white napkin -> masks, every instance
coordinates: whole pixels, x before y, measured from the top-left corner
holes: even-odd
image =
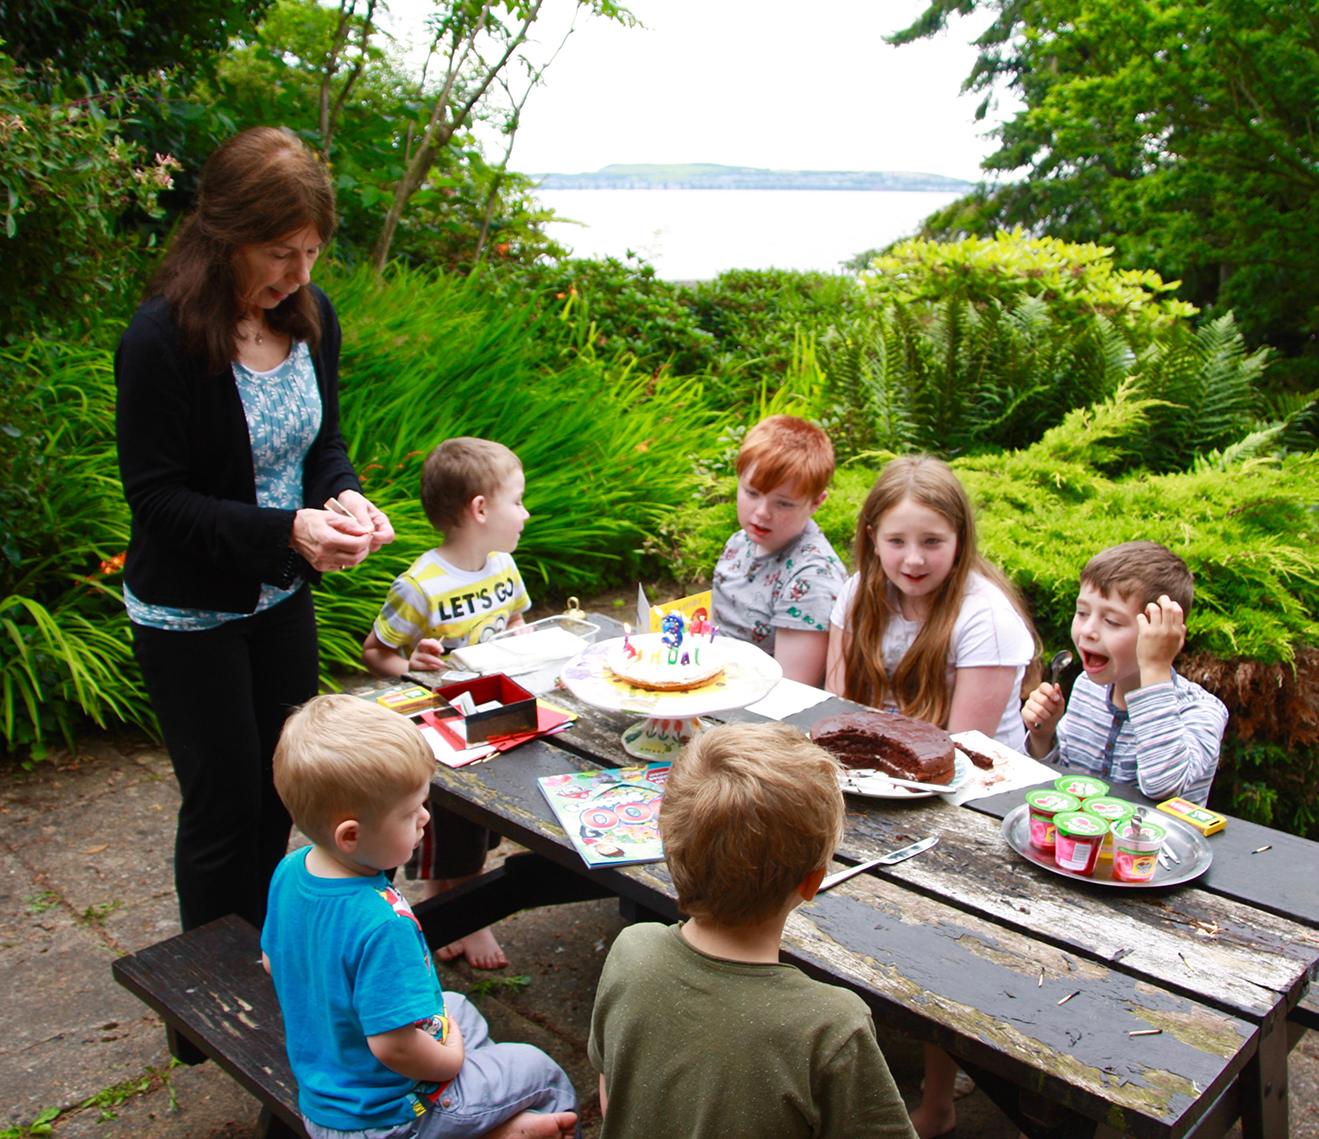
[[[451,652],[450,659],[464,668],[486,675],[497,673],[513,676],[537,671],[552,663],[566,661],[588,647],[589,642],[560,628],[543,628],[520,635],[508,635],[487,642],[462,647]]]
[[[1044,783],[1051,783],[1058,777],[1056,772],[1033,759],[977,731],[968,731],[952,735],[954,743],[962,743],[971,750],[994,759],[994,766],[988,770],[972,765],[972,774],[957,791],[941,797],[955,805],[961,805],[971,800]]]
[[[830,698],[831,694],[821,689],[815,688],[786,678],[780,680],[767,696],[757,702],[747,706],[747,710],[774,720],[781,720],[820,703]]]

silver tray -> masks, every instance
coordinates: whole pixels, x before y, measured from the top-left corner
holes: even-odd
[[[1205,872],[1211,864],[1212,854],[1207,838],[1198,831],[1161,812],[1152,818],[1168,831],[1165,847],[1182,860],[1166,869],[1162,862],[1157,863],[1153,877],[1148,882],[1131,882],[1115,880],[1112,875],[1112,860],[1098,862],[1092,877],[1061,869],[1051,855],[1039,851],[1030,844],[1028,804],[1022,804],[1007,814],[1002,821],[1002,834],[1014,851],[1037,866],[1069,879],[1111,887],[1128,888],[1155,888],[1176,885],[1192,880]]]

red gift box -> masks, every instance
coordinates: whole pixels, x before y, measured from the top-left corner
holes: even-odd
[[[537,701],[533,694],[503,674],[494,674],[437,688],[435,693],[451,704],[454,697],[464,692],[469,693],[476,705],[497,701],[503,706],[465,716],[468,747],[487,741],[490,737],[535,733],[538,729]]]

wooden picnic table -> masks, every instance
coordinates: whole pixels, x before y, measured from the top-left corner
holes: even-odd
[[[1287,1055],[1304,1027],[1319,1027],[1319,1006],[1306,995],[1319,964],[1319,845],[1236,819],[1209,841],[1215,857],[1209,872],[1191,884],[1159,889],[1121,890],[1047,873],[1013,854],[1000,833],[1000,818],[1025,799],[1019,790],[957,807],[937,798],[900,802],[849,798],[841,861],[854,864],[921,837],[937,833],[940,844],[918,858],[857,876],[793,911],[785,932],[783,957],[819,979],[851,988],[870,1004],[877,1022],[947,1049],[1031,1139],[1091,1136],[1099,1121],[1138,1139],[1221,1136],[1239,1115],[1245,1139],[1285,1139],[1288,1133]],[[432,791],[445,806],[527,847],[497,870],[416,908],[429,940],[438,945],[528,906],[616,895],[631,919],[679,920],[674,891],[663,862],[589,871],[555,819],[536,782],[540,776],[640,762],[624,754],[617,735],[633,718],[599,711],[557,691],[552,700],[579,713],[574,728],[463,769],[439,768]],[[801,728],[852,705],[832,699],[785,719]],[[744,710],[721,717],[730,721],[763,718]],[[611,636],[612,619],[593,615]]]

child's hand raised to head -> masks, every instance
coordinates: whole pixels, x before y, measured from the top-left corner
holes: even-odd
[[[444,660],[444,649],[442,644],[438,639],[426,638],[420,641],[409,656],[408,663],[409,670],[426,671],[438,671],[446,667]]]
[[[1067,708],[1059,685],[1043,681],[1029,696],[1022,709],[1022,716],[1028,730],[1027,749],[1037,758],[1049,752],[1053,746],[1056,726]]]
[[[1136,618],[1138,632],[1136,652],[1141,678],[1141,687],[1168,682],[1171,678],[1171,665],[1185,643],[1186,630],[1183,611],[1180,605],[1164,594],[1155,602],[1151,602]]]

